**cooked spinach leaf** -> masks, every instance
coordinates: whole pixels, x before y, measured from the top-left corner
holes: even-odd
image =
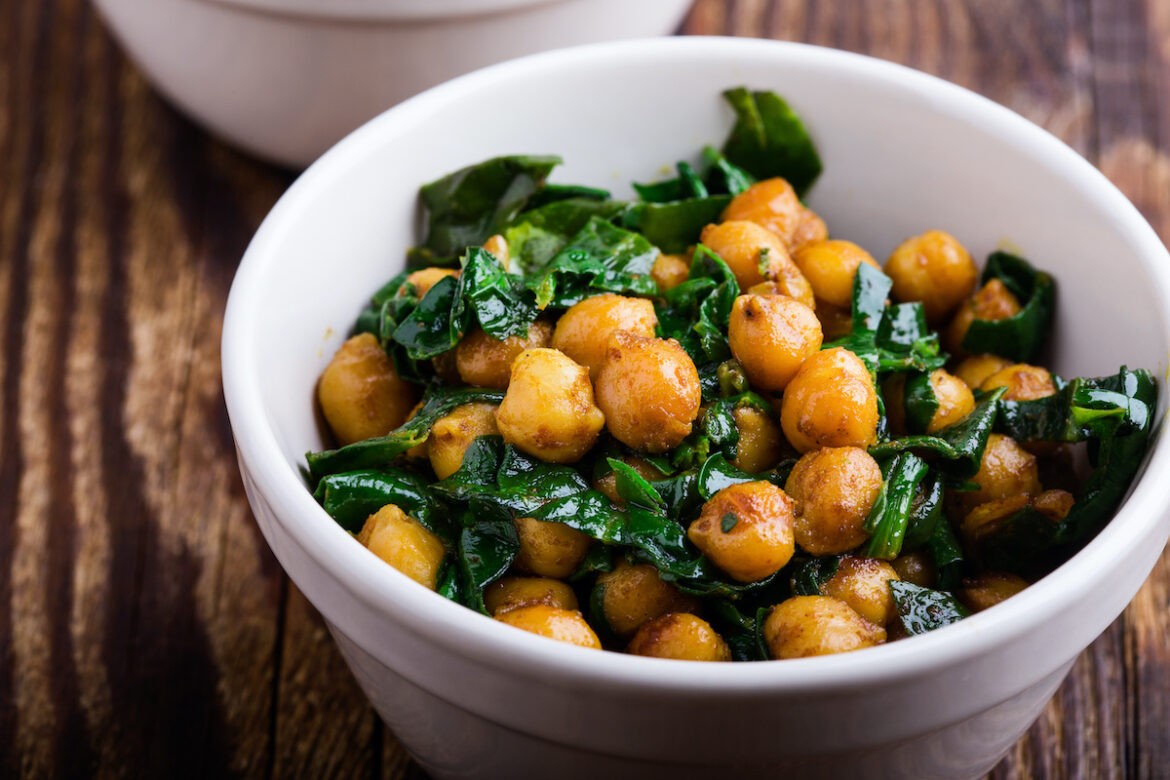
[[[727,160],[757,179],[765,179],[779,176],[788,180],[799,196],[803,196],[819,176],[823,168],[820,158],[804,124],[783,98],[773,92],[763,91],[750,91],[742,86],[723,92],[724,96],[735,112],[737,120],[722,150]]]
[[[697,365],[725,362],[731,355],[726,336],[732,306],[740,291],[734,275],[724,261],[700,243],[695,249],[687,281],[669,291],[656,304],[656,312],[659,322],[659,332],[662,338],[675,338]]]
[[[833,555],[834,556],[810,557],[795,567],[790,579],[790,584],[794,596],[811,596],[822,595],[822,589],[836,574],[843,556]]]
[[[593,217],[608,221],[618,218],[629,205],[620,201],[587,199],[578,197],[552,202],[522,213],[503,233],[514,261],[524,274],[535,274],[545,267]]]
[[[488,615],[483,599],[483,588],[503,575],[511,565],[519,549],[519,541],[514,524],[510,520],[477,518],[465,515],[458,545],[458,559],[463,579],[463,594],[466,605]]]
[[[905,536],[909,527],[915,498],[920,484],[926,476],[928,469],[926,462],[910,452],[899,452],[883,466],[883,485],[867,517],[863,527],[871,535],[865,549],[868,556],[885,560],[892,560],[900,554]]]
[[[982,278],[984,284],[993,278],[999,279],[1021,302],[1021,311],[1010,318],[992,321],[975,319],[961,342],[962,349],[973,354],[991,353],[1019,362],[1031,362],[1036,359],[1047,340],[1055,309],[1055,283],[1049,274],[1037,270],[1024,259],[1005,252],[994,252],[989,256]]]
[[[898,580],[890,580],[889,585],[900,621],[908,634],[916,635],[939,629],[963,619],[971,613],[949,593],[922,587],[909,582]]]
[[[882,459],[903,452],[913,452],[930,459],[936,468],[949,475],[956,477],[970,477],[977,473],[987,441],[995,423],[998,403],[1007,388],[997,388],[978,401],[974,410],[961,420],[932,434],[913,435],[877,444],[870,448],[870,453],[876,458]]]
[[[657,292],[657,286],[649,274],[659,251],[642,236],[616,226],[595,216],[552,258],[542,272],[526,280],[528,287],[534,291],[538,308],[566,308],[590,296],[603,292],[650,296]]]
[[[357,533],[370,515],[389,504],[394,504],[429,530],[443,538],[449,538],[448,520],[443,509],[430,492],[426,480],[403,470],[393,468],[380,470],[363,469],[323,477],[313,495],[330,516],[347,531]]]
[[[667,253],[679,253],[698,242],[702,230],[706,225],[719,221],[719,217],[730,201],[731,195],[715,195],[662,202],[646,202],[633,204],[622,216],[622,226],[641,233],[647,240]]]

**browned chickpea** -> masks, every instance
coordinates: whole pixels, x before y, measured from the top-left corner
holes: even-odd
[[[1020,493],[982,502],[972,508],[964,515],[960,524],[960,530],[964,538],[969,542],[977,542],[996,533],[1007,520],[1029,504],[1029,498],[1027,494]]]
[[[782,293],[796,299],[812,309],[815,303],[812,288],[791,259],[783,241],[768,230],[752,222],[740,221],[729,221],[716,225],[706,225],[701,234],[701,242],[723,259],[734,274],[741,289],[746,289],[765,281],[775,282]]]
[[[798,232],[813,236],[818,231],[815,222],[806,226],[804,221],[810,219],[804,206],[787,180],[778,177],[757,182],[741,193],[735,196],[721,215],[721,221],[748,221],[767,229],[778,237],[786,247],[792,244]]]
[[[822,447],[854,446],[867,447],[876,441],[878,419],[877,392],[867,369],[858,357],[847,349],[839,347],[820,351],[808,358],[785,389],[781,405],[781,426],[790,443],[801,453]]]
[[[652,279],[656,282],[660,293],[664,293],[687,280],[689,276],[691,263],[687,255],[671,254],[660,254],[655,260],[650,273]]]
[[[791,298],[776,296],[742,295],[736,298],[731,311],[728,338],[732,353],[742,365],[752,385],[764,391],[779,391],[784,389],[805,360],[820,349],[823,338],[820,323],[811,308]]]
[[[462,381],[457,368],[456,355],[456,349],[451,349],[436,356],[431,360],[432,366],[441,382],[448,385],[457,385]]]
[[[953,372],[973,390],[979,389],[980,385],[989,377],[1001,369],[1011,365],[1010,361],[995,355],[987,354],[968,356],[960,361]]]
[[[806,207],[802,210],[799,222],[791,241],[788,245],[789,251],[796,251],[806,244],[811,242],[824,240],[828,238],[828,229],[823,219],[812,210]]]
[[[510,380],[512,362],[526,349],[548,347],[551,342],[552,325],[539,319],[531,324],[526,336],[511,336],[501,340],[492,337],[478,327],[467,333],[454,350],[456,368],[462,381],[469,385],[506,390]]]
[[[906,374],[902,373],[895,373],[884,380],[881,386],[881,393],[884,401],[888,427],[891,434],[896,437],[904,436],[907,432],[905,401]]]
[[[495,418],[496,405],[488,403],[472,403],[457,407],[434,423],[427,441],[427,450],[431,465],[437,478],[444,479],[457,471],[462,464],[465,453],[475,439],[481,436],[499,434]]]
[[[522,577],[508,576],[495,581],[484,589],[484,600],[486,608],[491,615],[496,616],[512,609],[535,605],[543,605],[568,610],[578,610],[578,601],[572,588],[567,584],[558,580],[544,577]]]
[[[359,542],[384,561],[408,577],[430,589],[435,590],[439,570],[444,558],[445,550],[441,541],[415,519],[408,516],[396,505],[388,504],[369,516],[357,536]]]
[[[620,459],[642,477],[649,481],[661,480],[665,477],[660,471],[644,459],[635,457],[628,457]],[[592,486],[616,504],[623,505],[624,503],[617,491],[615,474],[611,472],[594,480]]]
[[[580,459],[595,443],[605,423],[604,415],[596,405],[587,370],[556,350],[539,348],[524,351],[513,363],[509,387],[496,413],[497,424],[504,439],[526,453],[548,462],[573,463]]]
[[[1012,573],[988,571],[963,580],[958,596],[961,602],[974,612],[983,611],[1002,602],[1024,590],[1030,584],[1024,579]]]
[[[735,459],[731,462],[739,469],[753,473],[759,473],[772,467],[781,459],[783,451],[782,437],[779,428],[768,413],[754,407],[742,406],[734,409],[733,413],[739,437]]]
[[[872,625],[841,600],[825,596],[795,596],[772,608],[765,622],[763,632],[769,651],[774,658],[781,659],[826,655],[851,651],[884,643],[887,634],[883,628]]]
[[[495,616],[495,619],[508,625],[551,639],[592,649],[601,649],[601,642],[580,612],[540,604],[522,607],[505,611]]]
[[[851,307],[854,278],[860,265],[865,263],[880,271],[880,266],[866,250],[854,243],[842,240],[822,240],[806,243],[793,254],[793,260],[812,287],[816,299],[841,308]]]
[[[885,271],[893,281],[893,297],[902,302],[922,301],[928,322],[939,323],[974,290],[979,273],[968,251],[950,234],[935,229],[906,240],[895,249],[886,263]]]
[[[842,553],[853,549],[866,541],[869,535],[863,528],[865,520],[880,492],[883,480],[880,467],[865,450],[857,447],[839,447],[816,450],[803,455],[795,465],[785,484],[786,493],[796,502],[794,528],[796,543],[804,550],[817,556]]]
[[[980,386],[980,390],[989,391],[1002,387],[1008,388],[1002,398],[1009,401],[1021,401],[1038,399],[1056,394],[1056,388],[1051,375],[1045,368],[1024,364],[1012,364],[987,377]]]
[[[514,563],[517,569],[545,577],[564,578],[573,573],[591,545],[591,539],[584,533],[558,522],[544,522],[527,517],[517,517],[514,521],[519,539],[519,550]]]
[[[611,337],[606,355],[595,382],[597,404],[604,413],[607,429],[614,438],[632,448],[645,452],[660,453],[674,448],[689,434],[701,404],[701,390],[698,372],[691,358],[675,340],[642,337],[620,330]]]
[[[413,285],[418,298],[422,299],[437,282],[448,276],[459,277],[459,270],[448,268],[429,267],[412,272],[406,277],[405,284]]]
[[[965,511],[988,501],[1022,495],[1029,497],[1041,491],[1035,456],[1023,449],[1015,440],[1001,434],[992,433],[982,456],[980,469],[972,479],[980,488],[974,491],[959,492],[954,494]]]
[[[898,616],[888,582],[900,579],[896,571],[888,562],[868,557],[848,556],[840,561],[837,571],[822,588],[822,594],[844,602],[871,624],[884,627]]]
[[[615,332],[624,331],[643,337],[654,337],[657,321],[652,302],[647,299],[633,298],[607,293],[585,299],[566,310],[557,323],[552,338],[552,346],[589,369],[591,379],[596,381],[599,369],[605,359],[608,343]]]
[[[851,307],[836,307],[818,300],[814,310],[821,325],[825,339],[834,340],[850,333],[852,329],[852,316]]]
[[[1064,519],[1071,510],[1075,502],[1074,496],[1069,492],[1062,489],[1050,489],[1042,492],[1032,499],[1032,506],[1035,510],[1056,523]]]
[[[511,266],[511,261],[510,250],[505,238],[501,235],[497,234],[490,237],[483,243],[482,248],[492,254],[506,270],[510,270]]]
[[[900,579],[922,587],[935,587],[937,580],[937,571],[932,559],[926,552],[919,550],[914,552],[903,554],[890,563]]]
[[[417,388],[399,378],[389,357],[372,334],[364,333],[349,338],[340,348],[322,374],[317,387],[318,400],[326,420],[339,444],[343,445],[385,434],[401,425],[417,399]]]
[[[667,613],[694,612],[699,605],[695,599],[682,593],[673,585],[661,579],[657,569],[649,564],[630,564],[623,562],[612,571],[599,575],[595,586],[600,589],[599,603],[605,621],[611,631],[620,636],[630,635],[646,622]]]
[[[793,500],[782,490],[769,482],[763,480],[733,485],[718,491],[703,505],[700,515],[688,528],[688,538],[714,564],[738,582],[754,582],[768,577],[788,563],[794,552],[793,521]]]
[[[937,369],[930,374],[929,381],[938,404],[927,426],[926,433],[933,433],[956,423],[963,419],[975,409],[975,401],[971,389],[959,378],[942,369]]]
[[[688,613],[671,613],[654,619],[641,626],[628,646],[628,652],[635,655],[680,660],[727,662],[731,660],[730,650],[726,642],[707,622],[696,616]]]
[[[961,345],[974,319],[989,321],[997,321],[1007,319],[1019,313],[1021,308],[1018,300],[999,279],[991,279],[973,295],[963,302],[943,334],[943,342],[948,351],[957,356],[966,355]]]

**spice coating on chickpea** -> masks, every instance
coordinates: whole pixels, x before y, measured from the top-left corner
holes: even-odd
[[[821,447],[857,446],[866,448],[876,442],[879,418],[877,392],[867,369],[860,359],[847,349],[836,347],[818,352],[806,360],[786,387],[781,403],[781,427],[790,443],[802,454]]]
[[[811,209],[805,207],[802,212],[797,227],[791,240],[788,244],[789,251],[796,251],[808,243],[825,240],[829,237],[827,225],[819,215]]]
[[[715,225],[706,225],[701,234],[701,242],[723,259],[735,276],[741,290],[768,281],[776,283],[780,291],[812,308],[815,304],[812,288],[793,262],[784,244],[776,235],[754,223],[743,221],[728,221]]]
[[[998,321],[1007,319],[1019,313],[1021,309],[1018,299],[1000,280],[992,278],[973,295],[961,304],[950,323],[942,335],[944,346],[954,355],[961,356],[966,354],[962,344],[973,321],[977,319],[987,321]]]
[[[657,285],[660,293],[664,293],[672,289],[688,279],[691,265],[689,258],[685,255],[663,253],[657,257],[651,269],[650,275]]]
[[[630,635],[648,621],[668,613],[693,612],[698,606],[696,600],[680,592],[674,585],[662,580],[657,569],[649,564],[630,564],[622,562],[612,571],[599,575],[595,586],[601,593],[595,600],[601,605],[602,617],[611,632],[620,636]]]
[[[408,577],[430,589],[435,590],[439,570],[446,552],[441,541],[415,519],[408,516],[397,505],[388,504],[369,516],[357,536],[358,541],[381,559]]]
[[[991,354],[981,354],[966,357],[955,366],[954,374],[964,381],[970,389],[975,390],[989,377],[1002,369],[1012,364],[1010,360]]]
[[[791,298],[775,296],[741,295],[736,298],[732,307],[728,331],[728,340],[732,353],[743,366],[752,385],[764,391],[782,391],[790,382],[806,359],[820,350],[823,338],[820,323],[812,309]]]
[[[592,487],[600,492],[617,505],[624,506],[624,501],[617,491],[615,473],[611,472],[593,480]],[[648,481],[662,480],[665,475],[646,460],[636,457],[623,457],[622,462],[629,466],[637,473]]]
[[[931,417],[926,429],[926,433],[933,433],[961,421],[975,409],[975,402],[973,393],[966,383],[943,369],[937,369],[930,374],[929,381],[938,405]]]
[[[795,596],[774,607],[766,619],[763,630],[765,641],[773,658],[782,659],[826,655],[852,651],[880,644],[886,640],[885,630],[868,622],[844,602],[827,596]]]
[[[825,231],[824,224],[817,215],[804,207],[792,186],[784,178],[776,177],[755,183],[733,198],[721,215],[721,221],[748,221],[756,224],[776,235],[787,248],[793,248],[803,241],[818,237]]]
[[[814,311],[821,324],[825,340],[833,340],[848,335],[852,329],[852,313],[850,307],[837,307],[818,300],[815,307]]]
[[[1017,575],[1006,572],[986,571],[964,579],[958,593],[959,600],[973,612],[983,611],[1002,602],[1024,590],[1029,586],[1028,581]]]
[[[729,486],[717,492],[703,505],[700,515],[688,528],[688,538],[715,565],[737,581],[750,582],[761,580],[773,574],[789,562],[794,552],[794,501],[782,490],[769,482],[761,480]]]
[[[506,576],[492,583],[485,588],[483,593],[485,606],[493,617],[510,610],[533,605],[543,605],[573,611],[578,610],[578,600],[572,588],[566,583],[546,577],[528,577]]]
[[[847,556],[840,560],[836,573],[822,586],[822,594],[844,602],[868,622],[876,626],[886,626],[897,617],[896,608],[888,582],[900,579],[896,571],[888,562],[872,558],[857,556]]]
[[[404,284],[412,285],[418,298],[422,299],[437,282],[448,276],[459,277],[459,270],[448,268],[429,267],[410,273],[406,278]]]
[[[614,438],[632,448],[648,453],[660,453],[674,448],[690,433],[701,404],[701,388],[697,370],[691,358],[675,340],[643,337],[623,331],[613,334],[595,383],[597,404],[604,414],[607,429]]]
[[[596,381],[599,370],[606,357],[608,345],[613,335],[621,330],[643,337],[654,337],[657,319],[652,302],[647,299],[626,297],[608,293],[588,298],[572,306],[561,315],[553,332],[551,346],[589,369],[591,379]]]
[[[794,466],[785,484],[785,490],[795,502],[794,536],[800,548],[814,555],[828,555],[846,552],[865,542],[870,535],[863,528],[866,519],[881,490],[882,474],[877,462],[863,449],[855,447],[821,448],[803,455]]]
[[[496,234],[491,236],[483,243],[482,248],[490,253],[498,260],[505,270],[511,270],[511,259],[509,247],[504,237],[500,234]]]
[[[552,325],[542,320],[537,320],[530,325],[526,336],[511,336],[502,340],[496,339],[477,327],[465,335],[455,349],[455,365],[461,380],[468,385],[506,390],[510,381],[512,362],[526,349],[546,347],[551,343]]]
[[[495,616],[498,621],[547,638],[591,649],[601,649],[601,642],[580,612],[539,604],[507,610]]]
[[[837,307],[851,307],[854,281],[859,265],[866,264],[880,271],[880,265],[866,250],[854,243],[843,240],[822,240],[807,243],[793,253],[793,260],[812,287],[816,299]]]
[[[989,501],[1022,495],[1029,496],[1041,492],[1036,457],[1025,450],[1013,439],[1004,435],[992,433],[983,452],[979,470],[971,480],[980,487],[974,491],[955,492],[960,505],[968,509]]]
[[[1008,388],[1001,399],[1008,401],[1022,401],[1039,399],[1055,394],[1057,389],[1050,373],[1046,368],[1024,364],[1013,364],[1001,369],[987,377],[981,384],[979,390],[989,391],[1002,387]]]
[[[339,444],[344,445],[385,434],[401,425],[417,400],[417,388],[398,377],[390,358],[372,334],[362,333],[344,342],[322,374],[317,386],[317,397],[325,419]]]
[[[906,240],[895,249],[885,264],[885,273],[893,280],[892,295],[901,302],[921,301],[928,321],[932,323],[939,323],[964,300],[975,288],[979,272],[969,253],[955,237],[943,231],[932,230]]]
[[[431,465],[438,479],[443,479],[455,473],[461,466],[467,449],[477,437],[499,434],[495,417],[496,405],[488,403],[472,403],[457,407],[434,423],[426,444]]]
[[[891,564],[900,579],[922,587],[935,588],[937,581],[937,570],[932,558],[925,552],[920,549],[910,553],[906,553],[894,559]]]
[[[726,662],[731,660],[730,650],[726,642],[707,622],[690,613],[669,613],[643,624],[632,639],[627,649],[629,654],[668,659],[713,662]]]
[[[750,406],[741,406],[734,409],[732,414],[735,421],[739,437],[736,447],[736,455],[731,463],[738,468],[749,473],[758,473],[773,467],[781,459],[783,452],[782,438],[778,425],[766,411]]]
[[[605,423],[604,415],[596,405],[587,370],[556,350],[539,348],[524,351],[513,363],[510,384],[496,413],[497,425],[505,440],[526,453],[547,462],[560,463],[575,463],[594,445]]]
[[[527,517],[516,517],[514,521],[519,540],[519,548],[514,564],[517,569],[546,577],[564,578],[573,573],[588,551],[591,541],[587,535],[562,523],[541,521]]]

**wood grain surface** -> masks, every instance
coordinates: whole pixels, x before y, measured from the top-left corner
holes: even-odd
[[[254,526],[238,476],[219,380],[219,326],[232,275],[251,233],[294,175],[259,163],[219,143],[163,102],[122,54],[85,0],[0,0],[0,516],[0,777],[422,777],[366,704],[312,607],[286,579]],[[911,65],[983,93],[1051,130],[1100,167],[1141,209],[1165,239],[1170,232],[1170,4],[1162,0],[698,0],[680,32],[800,40],[863,52]],[[992,778],[1170,777],[1170,565],[1165,557],[1123,616],[1079,659],[1055,700],[994,772]]]

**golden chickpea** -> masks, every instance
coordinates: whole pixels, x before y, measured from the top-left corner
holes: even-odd
[[[418,298],[422,299],[437,282],[448,276],[459,277],[459,270],[448,268],[429,267],[410,273],[404,283],[414,286]]]
[[[557,350],[538,348],[523,351],[513,362],[509,387],[496,413],[497,425],[505,440],[530,455],[552,463],[573,463],[580,459],[595,443],[605,423],[604,415],[596,405],[587,370]]]
[[[730,649],[721,636],[705,621],[694,615],[686,613],[669,613],[643,624],[629,643],[628,652],[635,655],[681,660],[726,662],[731,660]]]
[[[630,635],[646,622],[667,613],[694,612],[699,605],[695,599],[682,593],[673,585],[661,579],[657,569],[649,564],[630,564],[623,562],[612,571],[599,575],[595,586],[601,590],[600,602],[604,620],[612,632],[620,636]]]
[[[963,517],[960,524],[960,530],[964,538],[969,542],[977,542],[996,533],[1007,520],[1029,504],[1029,498],[1027,494],[1020,493],[983,502],[970,509]]]
[[[369,516],[357,536],[358,541],[381,559],[408,577],[430,589],[435,590],[439,570],[446,554],[441,540],[414,519],[408,516],[396,505],[388,504]]]
[[[675,448],[690,432],[701,403],[701,390],[698,372],[691,358],[675,340],[643,337],[624,331],[613,334],[595,383],[597,404],[603,412],[608,430],[614,438],[632,448],[648,453],[660,453]]]
[[[889,581],[900,579],[895,569],[887,562],[867,557],[849,556],[841,559],[837,571],[822,588],[823,595],[835,598],[845,603],[870,623],[876,626],[887,626],[897,615]]]
[[[906,240],[895,249],[886,263],[885,271],[893,281],[893,297],[902,302],[922,301],[928,322],[939,323],[974,290],[977,282],[978,271],[968,251],[951,235],[943,231],[933,230]]]
[[[973,612],[983,611],[1002,602],[1024,590],[1030,584],[1024,579],[1012,573],[988,571],[963,580],[962,585],[958,592],[959,600]]]
[[[1056,388],[1050,372],[1041,367],[1024,364],[1012,364],[987,377],[980,386],[980,390],[989,391],[1002,387],[1007,388],[1002,400],[1015,401],[1033,400],[1056,394]]]
[[[847,349],[838,347],[820,351],[808,358],[785,389],[781,404],[781,426],[790,443],[801,453],[822,447],[856,446],[867,447],[877,441],[878,412],[877,393],[867,369],[858,357]]]
[[[490,253],[498,260],[505,270],[510,270],[511,266],[511,261],[510,250],[505,238],[501,235],[497,234],[490,237],[483,243],[482,248]]]
[[[796,230],[788,247],[794,253],[806,244],[817,241],[822,241],[828,239],[828,229],[823,219],[811,209],[805,207],[802,211]]]
[[[834,340],[842,337],[850,333],[852,329],[852,307],[836,307],[818,300],[814,311],[821,324],[825,339]]]
[[[979,389],[980,385],[989,377],[1001,369],[1011,365],[1010,361],[995,355],[987,354],[968,356],[960,361],[953,372],[969,386],[972,390]]]
[[[671,254],[660,254],[656,259],[652,267],[650,275],[657,285],[660,293],[664,293],[686,281],[689,276],[691,263],[687,255]]]
[[[859,266],[864,263],[880,271],[880,265],[866,250],[854,243],[842,240],[823,240],[806,243],[793,254],[793,260],[812,287],[816,299],[837,307],[846,308],[851,307],[854,281]]]
[[[781,659],[826,655],[851,651],[884,643],[887,634],[883,628],[872,625],[841,600],[825,596],[795,596],[772,608],[765,622],[763,632],[766,643],[772,656]]]
[[[900,579],[922,587],[934,588],[937,582],[937,571],[933,561],[925,551],[919,550],[914,552],[903,554],[890,563]],[[946,522],[944,519],[939,522]]]
[[[660,471],[644,459],[635,457],[628,457],[620,459],[642,477],[649,481],[661,480],[665,477]],[[617,491],[616,484],[616,475],[612,472],[594,480],[592,486],[616,504],[623,505],[624,503]]]
[[[938,404],[927,426],[926,433],[933,433],[960,421],[975,409],[975,401],[971,390],[965,382],[943,369],[937,369],[930,374],[929,381]]]
[[[736,298],[731,311],[728,333],[728,340],[733,354],[743,366],[750,382],[754,387],[767,391],[779,391],[784,389],[805,360],[820,349],[823,338],[820,323],[812,309],[791,298],[776,296],[742,295]]]
[[[754,407],[742,406],[734,409],[733,413],[739,437],[735,459],[731,462],[739,469],[752,473],[759,473],[776,465],[783,455],[783,444],[780,430],[769,414]]]
[[[456,358],[456,349],[451,349],[432,358],[431,362],[433,368],[441,382],[448,385],[460,385],[461,379],[458,372]]]
[[[514,563],[516,569],[545,577],[564,578],[573,573],[588,551],[592,540],[584,533],[558,522],[544,522],[526,517],[518,517],[514,520],[519,540],[519,550]]]
[[[805,551],[817,556],[842,553],[854,549],[867,540],[869,535],[863,528],[865,520],[880,492],[883,480],[880,467],[865,450],[857,447],[821,448],[803,455],[795,465],[785,484],[785,490],[796,503],[794,529],[796,543]]]
[[[525,337],[511,336],[501,340],[492,337],[478,327],[467,333],[454,350],[455,363],[460,379],[468,385],[506,390],[510,380],[512,362],[526,349],[548,347],[551,342],[552,327],[549,323],[539,320],[532,323]]]
[[[1069,492],[1062,489],[1049,489],[1042,492],[1034,497],[1031,502],[1033,509],[1040,513],[1055,523],[1064,519],[1071,510],[1075,502],[1074,496]]]
[[[990,435],[982,457],[979,471],[971,480],[980,487],[974,491],[958,492],[954,495],[965,511],[988,501],[1022,495],[1029,496],[1039,493],[1041,489],[1035,456],[1023,449],[1015,440],[1001,434],[994,433]]]
[[[733,198],[721,215],[721,221],[746,221],[754,223],[776,235],[786,247],[792,244],[798,232],[808,235],[815,235],[817,228],[816,222],[804,223],[811,218],[806,215],[806,209],[787,180],[778,177],[757,182]]]
[[[1021,309],[1018,299],[1014,295],[999,279],[991,279],[973,295],[963,302],[943,334],[943,342],[946,349],[954,355],[961,356],[967,354],[961,346],[973,320],[997,321],[1007,319],[1019,313]]]
[[[562,352],[578,363],[589,369],[591,379],[596,381],[599,369],[606,356],[607,347],[613,334],[622,330],[642,337],[654,337],[657,321],[652,302],[647,299],[633,298],[608,293],[588,298],[574,305],[564,312],[558,321],[552,337],[552,347]]]
[[[352,337],[343,343],[322,374],[317,387],[318,400],[326,420],[339,444],[343,445],[385,434],[401,425],[417,399],[417,388],[399,378],[389,357],[372,334],[364,333]]]
[[[434,423],[427,441],[427,451],[433,471],[438,479],[443,479],[455,473],[461,466],[467,449],[477,437],[499,434],[495,418],[496,406],[489,403],[472,403],[457,407]]]
[[[729,221],[716,225],[706,225],[701,234],[701,242],[723,259],[735,276],[741,289],[746,289],[765,281],[775,282],[782,293],[796,299],[810,308],[815,304],[812,288],[791,259],[783,241],[768,230],[752,222],[742,221]]]
[[[786,565],[794,553],[793,518],[794,502],[783,490],[763,480],[733,485],[718,491],[703,505],[700,515],[688,528],[688,538],[716,566],[739,582],[754,582],[768,577]]]
[[[526,577],[506,576],[492,583],[484,589],[484,600],[486,608],[491,615],[496,616],[510,610],[533,605],[543,605],[568,610],[578,610],[578,601],[572,588],[567,584],[558,580],[544,577]]]
[[[498,621],[547,638],[591,649],[601,649],[601,642],[580,612],[539,604],[508,610],[494,616]]]

